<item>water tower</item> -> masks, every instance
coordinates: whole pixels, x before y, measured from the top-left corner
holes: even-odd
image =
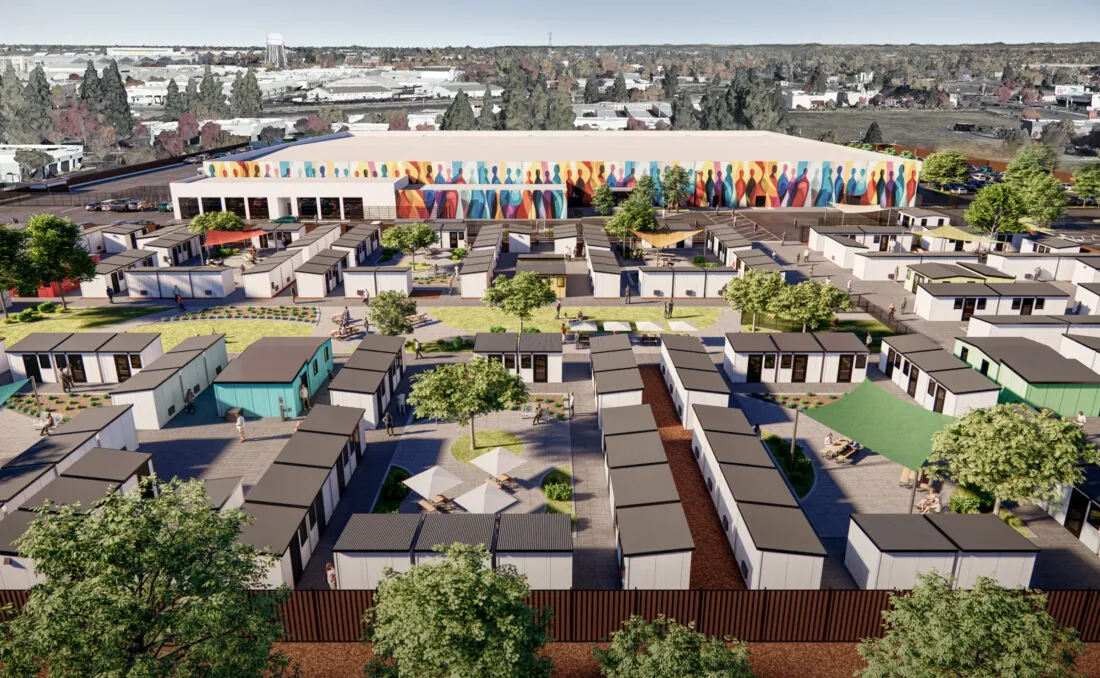
[[[265,63],[278,68],[284,68],[288,65],[285,48],[284,37],[279,33],[271,33],[267,35]]]

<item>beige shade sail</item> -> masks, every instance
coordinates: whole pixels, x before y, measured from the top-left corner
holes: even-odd
[[[634,235],[651,246],[659,249],[672,246],[682,241],[694,238],[695,235],[702,232],[702,229],[691,231],[673,231],[641,232],[634,230],[630,230]]]

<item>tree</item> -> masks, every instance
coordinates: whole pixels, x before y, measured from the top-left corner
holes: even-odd
[[[635,231],[640,232],[656,231],[658,227],[656,211],[653,206],[651,198],[645,195],[632,193],[620,206],[619,210],[609,219],[605,227],[608,231],[613,233],[628,234]]]
[[[884,637],[864,639],[857,649],[868,665],[859,673],[863,678],[961,676],[972,678],[989,678],[1034,676],[1063,677],[1072,676],[1076,656],[1084,650],[1073,629],[1062,628],[1046,610],[1047,598],[1045,594],[1033,591],[1006,590],[989,577],[979,577],[973,589],[957,589],[950,578],[934,571],[920,575],[918,584],[908,594],[892,593],[890,604],[883,613]]]
[[[207,64],[198,87],[198,101],[192,106],[192,110],[199,119],[221,119],[227,117],[229,113],[229,108],[227,104],[221,83],[214,78],[209,65]]]
[[[239,110],[233,114],[238,117],[249,117],[247,118],[259,117],[263,111],[263,96],[262,91],[259,86],[253,68],[248,68],[243,79],[242,88],[239,103]]]
[[[665,69],[662,81],[662,89],[665,100],[669,101],[673,101],[676,97],[680,72],[679,68],[675,63]]]
[[[82,101],[86,102],[93,111],[97,111],[102,106],[103,92],[101,83],[93,62],[89,60],[86,65],[86,69],[82,78],[79,90],[79,96]],[[8,77],[5,73],[5,81]]]
[[[180,91],[174,79],[170,79],[167,88],[167,93],[165,98],[164,111],[165,118],[169,121],[178,121],[183,114],[186,113],[187,108],[184,96]]]
[[[995,514],[1002,500],[1021,502],[1057,501],[1061,496],[1062,485],[1071,485],[1082,480],[1081,464],[1100,463],[1100,451],[1088,442],[1084,432],[1075,422],[1057,417],[1047,409],[1037,413],[1025,410],[1015,404],[1000,404],[991,408],[977,409],[948,425],[933,436],[930,469],[932,474],[954,479],[958,483],[979,487],[995,495]]]
[[[490,131],[497,129],[497,122],[496,115],[493,110],[494,106],[490,85],[487,84],[481,103],[481,109],[477,121],[477,130]]]
[[[38,171],[53,162],[53,158],[48,153],[38,150],[19,149],[15,151],[14,158],[15,162],[19,165],[23,179],[32,179]],[[46,178],[44,172],[42,178]]]
[[[825,92],[827,88],[827,78],[821,64],[816,64],[811,72],[809,78],[805,84],[803,89],[808,92],[815,93]]]
[[[522,333],[524,321],[530,320],[534,311],[558,300],[547,279],[532,271],[517,272],[511,279],[499,274],[484,294],[482,299],[489,307],[498,309],[507,315],[516,317],[519,321],[519,329]]]
[[[200,144],[203,149],[208,151],[219,147],[219,136],[222,130],[221,126],[217,123],[213,121],[208,121],[202,125],[200,132]]]
[[[661,614],[651,622],[636,614],[624,622],[621,629],[612,633],[610,646],[605,650],[595,647],[592,653],[600,664],[601,673],[609,678],[693,678],[703,676],[721,676],[725,678],[750,678],[754,675],[751,669],[748,644],[708,636],[695,630],[694,621],[685,626]]]
[[[924,161],[921,168],[921,179],[936,184],[965,183],[969,177],[969,169],[966,157],[958,151],[945,151],[930,154]]]
[[[284,138],[285,130],[274,126],[265,126],[260,132],[258,136],[258,140],[265,143],[272,143],[280,141]]]
[[[298,119],[295,123],[294,128],[300,134],[307,137],[313,137],[320,136],[331,133],[332,129],[332,125],[321,118],[318,115],[314,114],[307,117]]]
[[[1053,149],[1044,144],[1036,144],[1032,143],[1020,149],[1006,168],[1004,179],[1005,183],[1018,185],[1037,175],[1044,174],[1050,174],[1057,167],[1057,158]]]
[[[595,77],[591,77],[586,79],[585,85],[583,91],[583,102],[587,104],[597,103],[601,101],[602,96]]]
[[[548,611],[533,610],[523,599],[531,593],[525,577],[510,565],[492,569],[486,547],[457,544],[438,548],[446,557],[414,566],[403,574],[388,570],[375,593],[376,606],[368,611],[364,620],[375,657],[367,667],[367,675],[390,675],[398,678],[421,676],[476,676],[488,678],[537,678],[553,674],[552,662],[540,652],[548,640]]]
[[[241,100],[243,93],[243,82],[241,74],[238,71],[231,85],[229,102],[230,114],[234,117],[241,117],[238,112],[241,110]]]
[[[388,122],[388,131],[409,131],[410,129],[407,111],[403,110],[399,111],[395,111],[389,114],[387,122]]]
[[[678,164],[665,167],[660,179],[661,193],[665,206],[676,211],[686,201],[689,195],[688,183],[689,177],[686,169]]]
[[[215,211],[213,212],[205,212],[192,218],[188,225],[188,230],[192,233],[198,233],[203,235],[203,242],[208,231],[239,231],[244,230],[244,221],[235,212],[225,211]],[[200,254],[204,254],[204,250],[200,250]],[[169,131],[160,135],[169,134]]]
[[[177,127],[178,132],[182,140],[187,144],[192,140],[199,135],[199,127],[198,120],[195,114],[188,112],[182,115],[179,119]]]
[[[607,215],[611,214],[615,206],[615,197],[609,186],[605,184],[600,184],[595,191],[591,201],[593,207],[598,214],[603,215]]]
[[[347,116],[343,110],[336,106],[323,106],[317,114],[318,117],[323,121],[330,124],[345,123],[348,121]]]
[[[413,333],[414,329],[408,317],[417,314],[417,305],[415,301],[408,298],[405,293],[391,290],[378,292],[369,307],[370,320],[380,334],[388,336],[395,336]]]
[[[1064,216],[1067,202],[1065,190],[1059,180],[1053,174],[1040,174],[1018,182],[1018,191],[1025,208],[1028,219],[1036,226],[1040,228],[1047,228]]]
[[[448,108],[443,115],[440,129],[445,131],[466,130],[473,130],[476,126],[476,120],[468,97],[464,91],[460,90]]]
[[[200,105],[200,101],[198,87],[198,78],[192,77],[188,79],[184,94],[184,101],[186,109],[189,113],[196,114],[197,109]]]
[[[48,676],[235,676],[259,678],[288,674],[288,658],[273,650],[283,633],[278,606],[287,595],[285,591],[254,594],[251,589],[263,588],[267,570],[275,559],[238,540],[248,516],[239,510],[210,511],[203,483],[196,481],[163,483],[152,477],[141,480],[141,491],[111,492],[97,502],[97,510],[83,513],[75,506],[52,506],[31,523],[19,546],[20,554],[32,560],[45,581],[34,586],[23,610],[0,628],[0,660],[7,675],[36,675],[48,665]]]
[[[548,89],[545,78],[540,74],[536,80],[527,100],[527,116],[530,123],[530,129],[545,129],[546,125],[550,102]]]
[[[748,269],[741,276],[733,278],[726,286],[724,296],[731,308],[740,310],[742,314],[742,325],[745,313],[752,313],[751,331],[755,332],[758,313],[768,311],[773,303],[781,294],[786,284],[784,279],[778,271],[759,271]]]
[[[1003,233],[1020,233],[1026,231],[1026,227],[1020,222],[1020,218],[1026,214],[1026,207],[1017,190],[1013,186],[1006,183],[999,183],[989,185],[979,190],[964,215],[967,223],[977,231],[993,236]]]
[[[1076,168],[1073,174],[1073,182],[1076,195],[1085,201],[1091,200],[1096,201],[1100,196],[1100,163],[1095,162],[1080,165]]]
[[[877,121],[872,121],[862,138],[862,143],[873,144],[883,144],[883,138],[882,133]]]
[[[779,294],[775,296],[768,310],[783,319],[801,324],[803,333],[808,329],[815,330],[829,322],[837,311],[851,309],[851,302],[846,292],[830,284],[825,284],[807,280],[794,285],[786,285],[781,288]]]
[[[560,81],[558,87],[550,103],[546,123],[546,130],[574,130],[576,118],[572,105],[572,98],[568,87]]]
[[[23,93],[23,111],[26,118],[26,133],[36,143],[41,143],[51,133],[52,123],[50,116],[51,107],[51,89],[40,64],[30,72],[27,83]]]
[[[118,136],[128,135],[133,127],[133,118],[125,88],[116,60],[111,60],[103,70],[101,77],[102,99],[102,112],[104,125],[114,127]]]
[[[39,143],[42,139],[34,140],[32,130],[28,128],[24,95],[24,88],[9,60],[5,69],[2,81],[0,81],[0,128],[4,131],[5,139],[10,144]]]
[[[701,113],[701,128],[705,130],[717,131],[733,129],[735,125],[734,117],[730,110],[724,93],[720,91],[706,91],[703,96],[700,103]]]
[[[8,290],[25,288],[28,276],[26,269],[25,253],[27,242],[27,231],[12,229],[0,224],[0,289]],[[0,308],[7,319],[8,310],[0,293]]]
[[[429,225],[422,222],[398,224],[383,231],[381,241],[384,247],[400,250],[404,253],[412,256],[412,264],[415,271],[415,256],[417,251],[428,247],[437,241],[437,232]]]
[[[95,276],[95,263],[84,246],[80,227],[68,219],[48,214],[40,214],[31,217],[27,222],[26,230],[28,239],[26,253],[26,263],[28,275],[27,286],[44,287],[65,281],[89,281]],[[61,296],[63,307],[68,308],[62,287]]]
[[[685,91],[680,91],[677,96],[672,102],[672,106],[671,123],[674,130],[695,130],[699,129],[699,121],[693,104],[690,95]]]
[[[628,94],[625,82],[625,78],[623,72],[620,71],[614,80],[610,93],[609,101],[618,102],[626,102],[628,99]]]
[[[413,405],[417,418],[432,418],[469,426],[472,447],[476,449],[474,420],[476,416],[503,410],[515,403],[526,402],[527,389],[521,377],[511,373],[500,361],[490,361],[480,357],[475,357],[468,362],[445,364],[413,377],[409,403]]]
[[[502,95],[502,106],[500,116],[500,129],[505,130],[515,131],[520,130],[527,130],[531,128],[531,123],[526,98],[526,88],[522,81],[513,77],[513,82],[509,82]]]

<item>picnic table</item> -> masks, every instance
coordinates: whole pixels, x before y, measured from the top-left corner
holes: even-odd
[[[411,314],[413,315],[406,316],[406,320],[408,320],[411,324],[415,325],[427,322],[427,314],[423,313]]]

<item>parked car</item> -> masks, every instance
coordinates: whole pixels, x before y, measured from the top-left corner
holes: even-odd
[[[127,207],[129,211],[147,211],[152,209],[152,205],[148,201],[142,200],[130,200]]]
[[[173,206],[170,201],[166,201],[161,203],[155,208],[159,212],[169,212],[173,211]]]
[[[104,201],[93,201],[95,202],[90,202],[85,205],[86,211],[102,211],[104,208]]]
[[[285,216],[270,220],[271,223],[282,224],[290,224],[299,222],[299,218],[292,216]]]
[[[967,193],[969,191],[965,185],[954,183],[952,184],[948,184],[946,188],[950,193],[958,195]]]
[[[129,211],[129,207],[128,207],[130,200],[126,198],[120,199],[113,199],[105,201],[103,209],[106,211],[111,211],[120,212]]]

